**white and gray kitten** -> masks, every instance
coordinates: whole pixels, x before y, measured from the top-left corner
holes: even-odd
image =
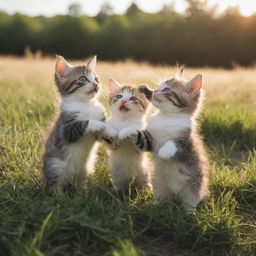
[[[128,85],[123,86],[111,79],[109,82],[109,88],[110,96],[109,100],[111,113],[111,117],[106,123],[119,132],[124,129],[125,132],[129,132],[129,130],[140,130],[144,128],[144,118],[148,103],[145,96],[135,88]],[[127,189],[129,184],[133,183],[139,187],[147,185],[148,181],[148,171],[147,160],[145,154],[139,150],[129,141],[119,140],[117,142],[118,148],[116,149],[110,148],[110,160],[109,158],[112,179],[114,186],[117,190],[123,190]],[[120,133],[120,137],[122,138],[122,133]]]
[[[65,185],[69,183],[75,183],[80,186],[85,186],[85,182],[86,174],[85,165],[88,159],[93,146],[99,134],[103,133],[107,136],[115,136],[115,132],[104,123],[105,117],[103,108],[95,98],[99,88],[99,81],[94,71],[96,64],[96,56],[89,61],[87,65],[77,66],[71,66],[62,56],[57,56],[55,75],[55,81],[61,97],[61,102],[58,116],[55,122],[46,142],[43,163],[43,174],[46,184],[46,191],[51,194],[54,193],[61,193]]]
[[[176,200],[180,201],[186,210],[190,211],[197,206],[199,202],[209,196],[208,183],[208,163],[207,154],[202,140],[199,134],[196,119],[201,108],[202,90],[202,76],[198,75],[188,82],[181,78],[174,78],[161,83],[158,88],[154,91],[149,90],[146,86],[141,86],[140,89],[158,110],[156,114],[149,122],[146,128],[152,136],[153,157],[155,166],[152,176],[153,197],[158,200]],[[134,131],[124,137],[131,138],[134,143],[141,137],[140,132]],[[144,138],[144,146],[147,142]]]

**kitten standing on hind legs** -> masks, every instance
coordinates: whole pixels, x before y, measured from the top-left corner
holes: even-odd
[[[106,136],[114,137],[116,133],[113,129],[104,123],[105,117],[103,108],[95,98],[99,89],[99,81],[94,71],[96,64],[96,57],[92,58],[87,65],[77,66],[71,66],[62,56],[57,56],[56,64],[55,77],[56,85],[61,97],[61,102],[58,115],[56,120],[46,142],[43,163],[43,174],[46,185],[46,192],[50,194],[56,193],[58,194],[62,192],[65,185],[69,183],[74,183],[80,187],[84,187],[86,183],[85,179],[86,175],[85,165],[96,140],[102,133]]]
[[[110,102],[111,117],[107,122],[107,124],[114,128],[118,132],[124,130],[118,135],[121,140],[117,140],[118,148],[114,149],[109,145],[110,156],[109,160],[113,185],[118,190],[126,190],[131,183],[133,183],[137,186],[142,187],[148,184],[148,169],[147,160],[145,154],[134,147],[133,143],[121,139],[124,134],[134,129],[139,130],[143,128],[144,124],[144,118],[148,103],[144,95],[137,90],[138,89],[127,85],[122,86],[112,79],[109,82]]]
[[[202,95],[202,76],[198,75],[190,81],[186,81],[180,77],[173,78],[162,83],[154,92],[150,90],[145,86],[140,87],[140,89],[158,110],[158,111],[149,122],[146,128],[148,132],[152,135],[154,170],[152,176],[153,197],[157,200],[177,200],[181,202],[184,208],[188,211],[192,211],[198,204],[201,201],[209,196],[208,183],[208,163],[207,154],[198,131],[196,120],[201,107]],[[125,136],[134,142],[141,136],[139,132],[134,131]]]

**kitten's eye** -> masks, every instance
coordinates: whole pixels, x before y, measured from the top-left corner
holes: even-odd
[[[131,101],[136,101],[137,99],[137,98],[133,96],[133,97],[130,98]]]
[[[115,96],[117,99],[121,99],[122,97],[122,95],[117,95]]]
[[[99,78],[95,77],[95,80],[98,84],[99,82]]]
[[[166,92],[170,91],[170,89],[166,87],[166,88],[163,89],[162,92]]]
[[[79,81],[84,82],[82,83],[89,82],[90,82],[88,78],[85,76],[81,76],[79,79]]]

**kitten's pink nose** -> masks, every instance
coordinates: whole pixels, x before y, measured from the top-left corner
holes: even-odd
[[[92,84],[95,89],[98,89],[98,84],[96,83],[94,83]]]
[[[121,104],[124,104],[128,101],[125,100],[121,100]]]

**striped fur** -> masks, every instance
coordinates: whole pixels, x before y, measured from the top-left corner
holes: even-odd
[[[137,135],[135,137],[135,144],[137,148],[143,151],[151,152],[152,150],[152,144],[153,142],[151,134],[146,130],[142,130],[144,131],[137,131]]]
[[[208,159],[206,150],[204,146],[203,141],[199,134],[197,125],[196,118],[200,110],[202,96],[201,85],[202,79],[200,75],[188,82],[182,79],[173,78],[164,82],[153,92],[146,87],[142,85],[141,90],[159,111],[149,122],[146,128],[151,135],[151,141],[155,168],[152,173],[152,179],[153,195],[156,200],[179,200],[187,211],[192,211],[202,199],[203,200],[209,196],[208,182]],[[129,137],[140,149],[145,150],[146,138],[142,139],[141,133],[138,132]]]
[[[66,184],[71,183],[83,188],[86,184],[85,180],[87,173],[85,169],[85,165],[90,158],[92,149],[98,137],[103,135],[110,137],[115,135],[116,133],[112,128],[107,126],[104,122],[105,118],[103,108],[94,98],[98,90],[98,80],[92,71],[93,67],[90,63],[95,63],[95,58],[89,62],[86,66],[79,66],[73,67],[65,61],[63,57],[57,56],[56,71],[55,76],[56,84],[61,96],[61,100],[60,111],[46,142],[43,163],[43,175],[45,180],[47,193],[61,193]]]
[[[148,88],[147,87],[146,85],[142,85],[140,86],[139,86],[138,90],[145,95],[148,100],[151,100],[153,93],[153,91]]]
[[[86,174],[84,167],[87,157],[96,139],[97,133],[92,133],[90,127],[94,125],[95,120],[88,119],[80,120],[78,112],[62,112],[57,119],[51,132],[46,142],[44,160],[43,172],[46,183],[46,190],[48,194],[57,193],[61,193],[63,188],[66,184],[75,182],[84,183]],[[104,126],[102,122],[102,130]],[[75,181],[76,175],[78,179]]]
[[[55,73],[55,81],[58,89],[61,95],[64,96],[72,94],[80,88],[90,83],[93,77],[94,81],[95,80],[96,84],[98,80],[97,75],[86,66],[76,66],[78,67],[73,67],[68,76],[64,79],[57,74],[59,73]]]
[[[89,121],[89,120],[82,121],[78,120],[80,121],[74,121],[66,123],[64,127],[64,137],[68,143],[73,143],[80,139],[86,131]]]

